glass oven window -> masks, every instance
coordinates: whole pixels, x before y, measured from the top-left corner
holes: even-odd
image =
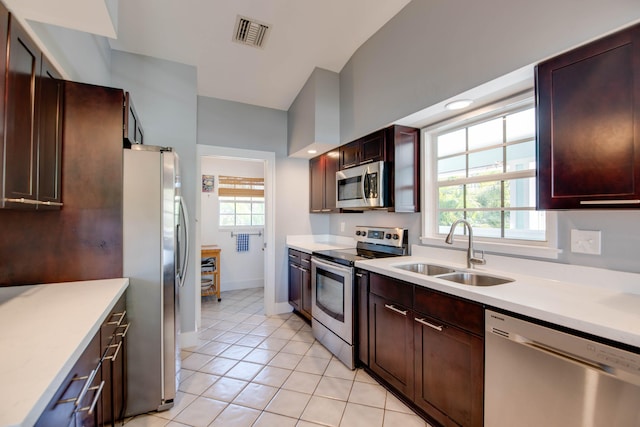
[[[344,323],[344,277],[327,271],[318,269],[316,273],[316,305],[328,315]]]

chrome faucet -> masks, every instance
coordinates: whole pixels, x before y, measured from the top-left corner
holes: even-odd
[[[473,268],[474,265],[482,265],[486,264],[486,260],[484,258],[484,251],[481,251],[481,257],[479,258],[475,257],[475,251],[473,247],[473,233],[471,224],[467,220],[463,219],[457,219],[451,226],[450,231],[445,240],[446,244],[453,244],[454,233],[456,226],[460,223],[465,224],[469,231],[468,243],[467,256],[467,268]]]

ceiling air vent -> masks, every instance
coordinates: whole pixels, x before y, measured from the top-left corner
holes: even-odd
[[[267,37],[270,26],[266,24],[244,17],[238,15],[236,22],[233,40],[240,43],[256,47],[263,47]]]

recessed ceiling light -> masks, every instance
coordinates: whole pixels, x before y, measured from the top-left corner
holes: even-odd
[[[307,151],[309,155],[310,154],[316,154],[317,152],[317,150],[314,150],[312,149]]]
[[[474,101],[466,99],[462,99],[464,100],[458,100],[450,102],[445,105],[445,108],[449,110],[457,110],[465,108],[471,104]]]

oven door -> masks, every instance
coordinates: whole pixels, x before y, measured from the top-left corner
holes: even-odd
[[[312,257],[312,316],[349,345],[353,345],[353,268],[323,261]]]

